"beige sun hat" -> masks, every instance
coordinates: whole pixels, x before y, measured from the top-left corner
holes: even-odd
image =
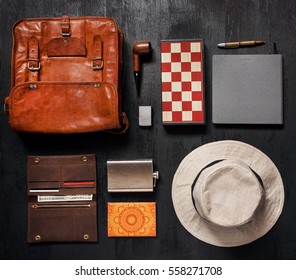
[[[195,237],[210,244],[223,247],[237,246],[249,243],[263,236],[274,226],[282,211],[284,203],[284,186],[279,171],[269,157],[256,148],[243,142],[226,140],[214,142],[201,146],[187,155],[180,164],[174,176],[172,187],[172,199],[176,214],[182,225]]]

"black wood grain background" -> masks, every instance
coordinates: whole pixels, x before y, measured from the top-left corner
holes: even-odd
[[[103,133],[95,133],[83,135],[64,135],[58,136],[17,134],[9,128],[7,116],[0,111],[1,174],[0,197],[0,259],[296,259],[296,128],[295,124],[296,114],[296,55],[295,51],[296,39],[296,2],[292,0],[246,0],[241,1],[229,0],[122,0],[78,0],[0,0],[0,87],[1,105],[10,91],[11,30],[14,23],[21,18],[32,17],[59,17],[64,14],[71,16],[108,16],[113,18],[125,34],[124,51],[123,85],[123,110],[127,112],[130,120],[130,131],[125,135],[114,135]],[[200,241],[189,234],[178,221],[173,208],[171,197],[171,185],[174,174],[180,162],[187,154],[200,145],[213,141],[227,139],[240,140],[259,148],[271,158],[277,166],[283,178],[286,197],[283,213],[276,225],[268,234],[251,244],[234,248],[219,248]],[[95,153],[97,157],[98,169],[98,219],[99,241],[93,244],[44,244],[30,245],[26,242],[27,228],[26,155],[58,155]],[[212,88],[211,63],[213,54],[266,54],[275,52],[282,53],[284,61],[284,126],[216,126],[211,123],[211,92]],[[161,120],[160,39],[189,39],[191,38],[203,38],[205,43],[205,77],[207,122],[206,126],[174,127],[163,127]],[[106,209],[108,201],[157,201],[157,238],[108,238]],[[106,190],[106,160],[111,159],[136,159],[139,158],[153,158],[155,168],[161,174],[154,194],[125,194],[109,195]],[[136,41],[149,40],[153,48],[153,58],[144,60],[142,66],[143,79],[140,98],[136,93],[132,69],[132,46]],[[268,43],[261,47],[228,50],[218,49],[217,43],[226,41],[247,40],[253,39],[264,40]],[[138,105],[150,105],[153,109],[153,126],[146,128],[138,126]]]

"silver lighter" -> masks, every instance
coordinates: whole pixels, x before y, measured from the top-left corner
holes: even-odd
[[[145,159],[143,160],[133,160],[115,161],[107,160],[107,168],[108,192],[153,192],[153,190],[156,185],[156,181],[159,177],[158,171],[153,172],[153,163],[152,159]]]

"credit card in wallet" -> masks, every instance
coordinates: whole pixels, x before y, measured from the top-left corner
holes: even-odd
[[[93,186],[95,182],[93,181],[67,181],[63,183],[63,186],[66,187],[74,187],[89,186]]]
[[[59,192],[59,189],[30,189],[29,192],[31,193],[35,193],[50,192]]]

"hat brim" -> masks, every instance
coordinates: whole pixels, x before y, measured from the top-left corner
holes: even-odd
[[[222,247],[232,247],[247,244],[261,237],[269,231],[274,225],[278,219],[282,211],[284,203],[284,188],[281,176],[277,168],[268,156],[256,148],[243,142],[228,140],[206,144],[194,150],[185,157],[180,164],[174,176],[172,187],[172,200],[176,214],[182,225],[195,237],[207,243]],[[264,202],[251,221],[238,227],[219,227],[207,221],[199,215],[194,206],[192,198],[192,185],[197,176],[204,168],[216,160],[230,159],[241,160],[259,175],[263,183],[264,191]]]

